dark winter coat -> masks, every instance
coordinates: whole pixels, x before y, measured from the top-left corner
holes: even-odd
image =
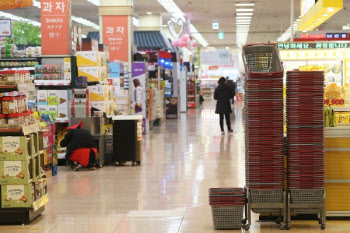
[[[230,81],[227,81],[227,84],[231,90],[233,94],[233,98],[234,97],[236,93],[234,92],[236,92],[236,88],[234,82],[232,80],[228,80]]]
[[[94,142],[94,138],[93,137],[89,131],[84,129],[72,129],[74,130],[69,130],[65,137],[60,143],[61,147],[67,147],[66,150],[66,159],[70,159],[69,158],[73,151],[82,148],[95,148]]]
[[[227,114],[232,113],[231,105],[230,101],[233,97],[233,93],[232,91],[227,84],[220,84],[215,90],[214,95],[214,99],[217,100],[216,109],[215,113],[218,114]]]

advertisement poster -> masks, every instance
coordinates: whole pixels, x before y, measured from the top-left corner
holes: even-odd
[[[178,98],[176,97],[167,97],[165,103],[166,101],[166,119],[178,119]]]
[[[231,66],[232,64],[231,59],[231,55],[229,51],[227,50],[221,50],[219,51],[201,51],[201,64],[203,64],[213,66]]]
[[[33,0],[3,0],[5,1],[0,1],[0,9],[1,11],[4,10],[20,8],[33,6]]]
[[[41,0],[41,25],[42,47],[42,55],[69,55],[71,48],[71,34],[69,25],[70,25],[71,10],[70,1],[66,0]]]
[[[143,117],[143,134],[146,134],[146,107],[147,109],[146,102],[146,64],[144,63],[132,63],[132,80],[130,84],[131,86],[133,102],[132,104],[134,112],[134,115],[142,115]]]
[[[129,55],[128,46],[128,16],[102,16],[103,34],[103,43],[109,45],[110,59],[111,62],[119,61],[128,62]]]

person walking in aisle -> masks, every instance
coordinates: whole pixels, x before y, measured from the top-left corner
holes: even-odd
[[[233,105],[235,101],[234,97],[235,99],[236,88],[234,83],[233,80],[229,80],[227,76],[227,84],[231,90],[233,95],[232,102]]]
[[[233,131],[231,128],[230,115],[232,112],[230,101],[233,97],[233,93],[229,86],[226,83],[226,79],[223,77],[221,77],[218,82],[218,85],[214,93],[214,99],[217,100],[215,113],[220,115],[220,120],[221,134],[223,135],[225,134],[224,129],[224,117],[225,117],[228,130],[229,133],[232,133]]]

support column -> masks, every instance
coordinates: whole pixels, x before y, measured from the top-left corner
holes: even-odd
[[[133,52],[133,0],[100,0],[99,13],[100,35],[100,41],[101,43],[109,45],[110,55],[110,61],[117,61],[115,60],[123,61],[128,68],[129,72],[131,71],[132,58]]]
[[[139,23],[138,30],[141,31],[161,31],[162,29],[162,16],[158,14],[154,15],[139,15],[138,17]]]

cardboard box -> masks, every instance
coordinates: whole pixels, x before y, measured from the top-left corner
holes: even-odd
[[[37,104],[38,106],[43,105],[48,105],[48,91],[46,90],[38,90],[37,93]]]
[[[15,161],[24,160],[28,160],[28,158],[31,154],[31,141],[29,137],[22,136],[14,137],[7,136],[5,137],[0,137],[0,160],[5,161],[3,160]]]
[[[58,101],[58,105],[68,105],[68,91],[66,90],[59,90],[57,91]]]
[[[57,104],[56,106],[51,106],[49,105],[47,109],[47,114],[48,114],[52,115],[53,119],[59,118],[58,117],[58,108]]]
[[[58,105],[58,118],[68,118],[68,105]]]
[[[4,208],[30,208],[35,200],[35,194],[34,196],[35,191],[34,184],[30,183],[32,184],[20,185],[2,185],[1,188],[1,207]]]
[[[47,92],[48,98],[47,96],[48,105],[51,106],[57,106],[58,104],[58,95],[57,90],[48,90]]]
[[[98,66],[99,64],[99,52],[97,51],[80,51],[76,53],[77,57],[77,66],[80,67]]]
[[[48,106],[46,105],[38,105],[38,111],[40,116],[44,114],[47,114]]]
[[[33,181],[33,174],[35,165],[33,164],[31,158],[30,160],[24,161],[0,161],[0,183],[1,185],[6,184],[28,184]]]

